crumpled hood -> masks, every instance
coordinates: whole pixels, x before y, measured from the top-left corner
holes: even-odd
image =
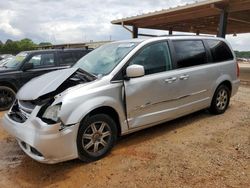
[[[35,78],[30,81],[23,86],[19,91],[17,94],[17,99],[24,100],[35,100],[42,96],[55,91],[69,78],[76,72],[77,72],[78,68],[68,68],[70,69],[66,69],[54,71]]]

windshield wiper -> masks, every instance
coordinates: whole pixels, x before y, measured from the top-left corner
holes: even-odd
[[[78,68],[78,71],[83,73],[87,75],[93,79],[96,79],[98,77],[94,74],[90,73],[86,71],[81,68]]]

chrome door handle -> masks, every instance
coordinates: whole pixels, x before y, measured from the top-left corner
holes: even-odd
[[[166,81],[164,82],[168,83],[172,83],[178,79],[175,77],[171,77],[164,80]]]
[[[187,80],[189,77],[189,75],[183,75],[178,78],[181,80]]]

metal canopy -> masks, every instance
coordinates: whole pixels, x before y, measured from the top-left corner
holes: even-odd
[[[226,34],[246,33],[250,32],[250,0],[209,0],[197,3],[191,4],[170,9],[163,10],[136,16],[126,18],[112,21],[111,23],[114,24],[133,26],[133,36],[137,37],[138,33],[137,28],[144,28],[153,29],[174,31],[199,33],[210,34],[216,34],[224,38]]]

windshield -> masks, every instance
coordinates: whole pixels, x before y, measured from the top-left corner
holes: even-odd
[[[19,66],[26,57],[28,54],[24,52],[22,52],[18,54],[7,62],[8,63],[4,64],[4,67],[9,68],[15,68]]]
[[[89,53],[78,61],[74,66],[74,67],[79,68],[92,74],[97,75],[105,75],[110,73],[131,50],[135,48],[138,44],[138,42],[119,42],[115,43],[110,43],[102,46]]]
[[[4,59],[0,61],[0,66],[2,66],[12,59],[14,58],[12,57],[10,58]]]

